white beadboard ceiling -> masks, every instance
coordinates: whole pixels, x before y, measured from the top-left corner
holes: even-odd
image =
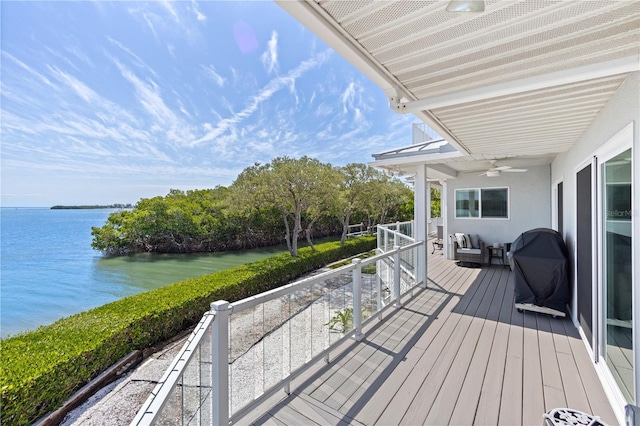
[[[640,69],[640,0],[486,0],[486,12],[477,14],[445,12],[447,1],[379,0],[276,0],[281,6],[351,62],[386,92],[392,107],[402,112],[411,112],[428,124],[463,153],[488,158],[522,157],[552,159],[557,153],[569,150],[620,86],[629,73]]]

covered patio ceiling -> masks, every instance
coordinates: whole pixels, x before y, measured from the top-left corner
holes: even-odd
[[[397,176],[414,175],[417,165],[424,164],[428,165],[428,178],[432,181],[444,180],[457,177],[459,174],[472,173],[480,174],[492,167],[501,166],[508,166],[512,168],[517,168],[549,165],[553,160],[556,154],[536,155],[494,154],[464,154],[458,151],[449,143],[442,139],[402,147],[379,153],[373,154],[374,159],[373,166],[383,169]]]
[[[276,0],[281,6],[359,69],[382,89],[389,99],[390,107],[400,113],[413,113],[441,135],[461,153],[458,157],[447,159],[453,170],[464,172],[489,166],[491,160],[508,158],[510,167],[549,164],[557,154],[570,149],[613,95],[629,73],[640,69],[640,1],[628,0],[485,0],[486,6],[484,13],[454,13],[445,11],[448,0],[405,1]],[[399,162],[408,166],[412,160],[405,159]]]

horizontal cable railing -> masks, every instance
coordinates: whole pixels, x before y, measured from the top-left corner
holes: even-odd
[[[415,278],[416,249],[424,242],[412,242],[362,260],[356,258],[351,264],[230,304],[223,301],[213,303],[211,311],[206,314],[166,374],[150,396],[132,424],[226,424],[239,418],[261,401],[283,387],[288,394],[290,381],[300,374],[311,364],[322,359],[328,362],[331,350],[348,338],[363,339],[362,326],[392,304],[399,306],[402,295],[414,289],[419,283]]]
[[[185,343],[183,347],[132,422],[131,425],[169,424],[173,425],[211,424],[212,415],[211,394],[213,387],[211,369],[211,349],[212,323],[215,316],[210,310],[202,318]]]
[[[398,222],[394,224],[382,225],[378,225],[377,230],[377,253],[385,253],[391,251],[396,246],[404,246],[415,243],[413,236],[413,221],[407,222]]]

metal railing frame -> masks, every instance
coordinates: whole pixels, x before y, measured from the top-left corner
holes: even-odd
[[[378,233],[384,233],[386,241],[392,232],[394,240],[401,238],[404,245],[395,245],[392,250],[388,250],[366,259],[354,259],[351,264],[262,293],[250,297],[231,304],[225,301],[216,301],[211,304],[211,311],[206,313],[172,364],[145,403],[131,425],[152,425],[157,421],[171,393],[177,385],[184,370],[195,353],[200,342],[210,327],[212,335],[211,348],[212,359],[211,384],[211,402],[212,424],[217,425],[228,424],[241,417],[262,401],[281,389],[289,393],[290,382],[306,370],[309,366],[322,359],[329,363],[329,353],[347,339],[353,338],[357,341],[364,339],[363,327],[376,316],[381,320],[383,312],[392,306],[401,307],[401,297],[420,284],[412,272],[404,268],[405,275],[413,280],[413,285],[405,292],[401,293],[401,278],[403,271],[401,254],[412,249],[415,260],[417,248],[425,242],[410,242],[411,238],[399,233],[400,227],[412,222],[406,222],[402,224],[393,224],[394,230],[383,226],[378,228]],[[229,401],[229,318],[232,313],[238,313],[278,298],[312,286],[345,273],[352,273],[353,295],[353,328],[342,337],[305,362],[286,376],[236,412],[230,414]],[[362,268],[372,263],[391,262],[393,269],[393,284],[391,290],[392,297],[389,304],[383,305],[380,276],[376,273],[377,301],[377,312],[371,312],[370,317],[363,321],[361,305],[361,288]],[[391,276],[385,281],[389,283]]]

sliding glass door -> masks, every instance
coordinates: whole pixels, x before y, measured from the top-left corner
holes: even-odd
[[[633,314],[632,271],[632,160],[631,149],[628,149],[600,163],[599,171],[600,185],[600,227],[601,231],[600,236],[600,279],[602,299],[601,306],[604,322],[602,332],[602,354],[607,365],[627,401],[634,402]]]

